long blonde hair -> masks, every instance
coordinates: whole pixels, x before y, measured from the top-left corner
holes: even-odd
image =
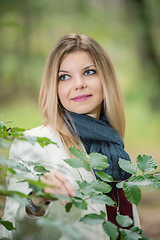
[[[45,119],[45,123],[51,126],[54,130],[58,132],[67,150],[69,146],[73,146],[77,148],[81,148],[79,143],[79,139],[74,135],[70,131],[67,124],[62,107],[59,101],[57,92],[58,90],[58,72],[61,64],[65,56],[66,56],[70,53],[78,51],[86,51],[90,53],[94,61],[102,82],[104,93],[104,111],[112,127],[119,132],[120,135],[123,139],[125,128],[124,106],[122,94],[117,79],[114,68],[109,57],[102,47],[93,39],[85,35],[75,34],[68,34],[59,39],[59,40],[54,46],[48,56],[45,67],[40,92],[39,98],[39,102],[41,114]]]

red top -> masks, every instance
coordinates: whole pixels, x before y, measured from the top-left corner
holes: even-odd
[[[113,193],[106,194],[115,201],[116,198],[116,206],[113,207],[111,206],[106,205],[107,214],[108,216],[108,220],[113,223],[118,227],[121,227],[117,224],[116,220],[117,210],[117,204],[119,201],[119,209],[120,215],[126,215],[133,219],[132,206],[132,204],[127,200],[125,195],[123,189],[118,189]],[[120,236],[116,239],[119,240],[120,240]]]

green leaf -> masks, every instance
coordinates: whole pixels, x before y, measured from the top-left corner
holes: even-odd
[[[63,160],[67,163],[71,166],[75,168],[77,168],[77,166],[85,168],[87,171],[91,172],[90,161],[89,162],[90,158],[83,150],[76,149],[75,147],[70,147],[69,149],[71,153],[74,157],[75,157],[77,158],[73,160],[78,162],[76,166],[76,163],[72,162],[71,159],[67,159],[67,161],[65,160]],[[69,164],[73,164],[71,165]]]
[[[70,202],[65,205],[66,212],[70,212],[70,210],[72,207],[73,203]]]
[[[96,191],[99,192],[107,193],[111,191],[112,187],[106,183],[99,180],[93,181],[89,183],[84,180],[85,181],[80,182],[82,181],[75,181],[78,183],[79,187],[85,196],[86,195],[90,195]]]
[[[43,188],[48,187],[53,187],[51,186],[50,186],[42,182],[40,181],[42,180],[35,181],[37,180],[29,179],[25,179],[19,182],[28,182],[29,183],[29,187],[35,191],[36,193],[40,193],[38,192],[41,191]]]
[[[128,182],[134,185],[142,186],[141,185],[143,186],[148,185],[150,185],[150,182],[143,176],[139,175],[137,176],[131,176],[128,180]]]
[[[73,203],[75,206],[76,207],[80,209],[87,210],[88,206],[86,202],[84,200],[77,197],[74,197]]]
[[[133,232],[140,234],[142,234],[142,230],[140,228],[136,227],[132,227],[129,229]]]
[[[96,171],[95,174],[102,180],[106,182],[110,182],[114,181],[112,177],[108,174],[104,172],[100,171]]]
[[[90,165],[86,162],[85,162],[82,160],[78,158],[77,159],[73,158],[74,159],[64,159],[64,161],[72,167],[75,168],[80,168],[80,167],[84,168],[88,171],[89,171],[90,173],[91,169]]]
[[[92,183],[88,183],[88,182],[84,180],[85,181],[80,182],[82,181],[75,181],[78,183],[79,187],[83,193],[83,194],[89,196],[87,195],[91,195],[94,191],[93,186],[92,188]]]
[[[133,220],[128,216],[121,215],[117,215],[116,218],[117,223],[122,227],[128,227],[132,225],[133,224]]]
[[[57,148],[58,146],[57,143],[56,143],[52,141],[48,138],[44,137],[37,137],[37,143],[39,143],[41,147],[47,146],[47,145],[51,144],[57,145]]]
[[[116,240],[119,234],[118,232],[118,228],[115,226],[116,225],[108,221],[104,221],[102,225],[103,228],[105,232],[111,239],[112,240]]]
[[[106,217],[106,213],[102,211],[101,210],[101,214],[104,219]]]
[[[22,132],[22,134],[25,130],[26,132],[26,129],[17,127],[13,127],[12,130],[12,132]]]
[[[40,165],[41,164],[36,164],[34,167],[34,169],[35,171],[43,174],[47,172],[50,172],[46,169],[44,169],[46,168]]]
[[[108,168],[109,164],[108,163],[108,158],[105,156],[99,153],[92,153],[90,154],[89,155],[90,159],[90,163],[93,169],[103,170],[104,169]]]
[[[16,191],[11,191],[4,187],[5,186],[0,185],[0,194],[2,195],[9,196],[13,197],[16,196],[16,195],[22,197],[20,198],[25,198],[28,196],[20,192]]]
[[[140,170],[144,173],[150,172],[154,171],[157,167],[157,163],[155,161],[152,157],[151,155],[139,155],[136,160],[137,165]]]
[[[69,150],[74,157],[81,159],[86,162],[88,162],[89,157],[88,157],[87,153],[82,150],[77,149],[74,147],[70,147]]]
[[[25,172],[30,172],[30,169],[29,171],[28,167],[21,163],[16,161],[17,160],[11,159],[5,160],[1,159],[1,165],[8,165],[8,167],[13,168],[15,171],[15,169]]]
[[[142,238],[140,238],[141,236],[140,235],[136,233],[131,231],[132,230],[122,229],[121,228],[119,229],[120,233],[120,239],[123,240],[138,240]]]
[[[0,217],[0,222],[7,230],[12,231],[10,230],[15,230],[14,226],[13,226],[12,222],[8,221],[3,221]]]
[[[133,174],[137,174],[138,170],[136,166],[129,161],[128,161],[124,159],[121,159],[120,157],[119,162],[119,166],[124,170],[129,173]]]
[[[146,180],[147,182],[148,180],[148,185],[152,185],[151,186],[160,188],[160,180],[158,179],[154,176],[149,174],[145,174],[144,177]]]
[[[109,206],[114,206],[115,202],[109,197],[106,195],[101,194],[103,193],[94,193],[90,196],[90,200],[95,201],[93,202],[97,202],[101,204],[105,204]]]
[[[92,188],[96,190],[97,192],[108,193],[111,191],[112,187],[108,184],[99,180],[95,181],[94,180],[91,184]]]
[[[160,172],[158,172],[153,175],[160,181]]]
[[[129,202],[133,204],[138,205],[141,199],[141,192],[139,188],[137,187],[139,186],[133,185],[130,183],[124,182],[123,187],[124,192],[126,197]]]
[[[102,215],[94,214],[96,213],[90,213],[92,214],[88,214],[81,218],[80,221],[80,222],[84,222],[83,223],[93,226],[91,225],[96,225],[100,224],[104,221],[104,217],[103,219]]]

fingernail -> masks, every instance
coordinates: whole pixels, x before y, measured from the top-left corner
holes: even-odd
[[[73,197],[75,197],[75,192],[71,192],[70,196]]]

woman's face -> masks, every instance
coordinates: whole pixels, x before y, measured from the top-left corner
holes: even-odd
[[[104,98],[103,93],[103,89],[101,81],[94,62],[91,56],[88,52],[82,51],[78,51],[73,53],[68,54],[61,63],[58,75],[59,79],[58,88],[58,94],[60,101],[64,108],[72,112],[80,114],[85,114],[94,118],[99,119],[100,115],[103,98]]]

